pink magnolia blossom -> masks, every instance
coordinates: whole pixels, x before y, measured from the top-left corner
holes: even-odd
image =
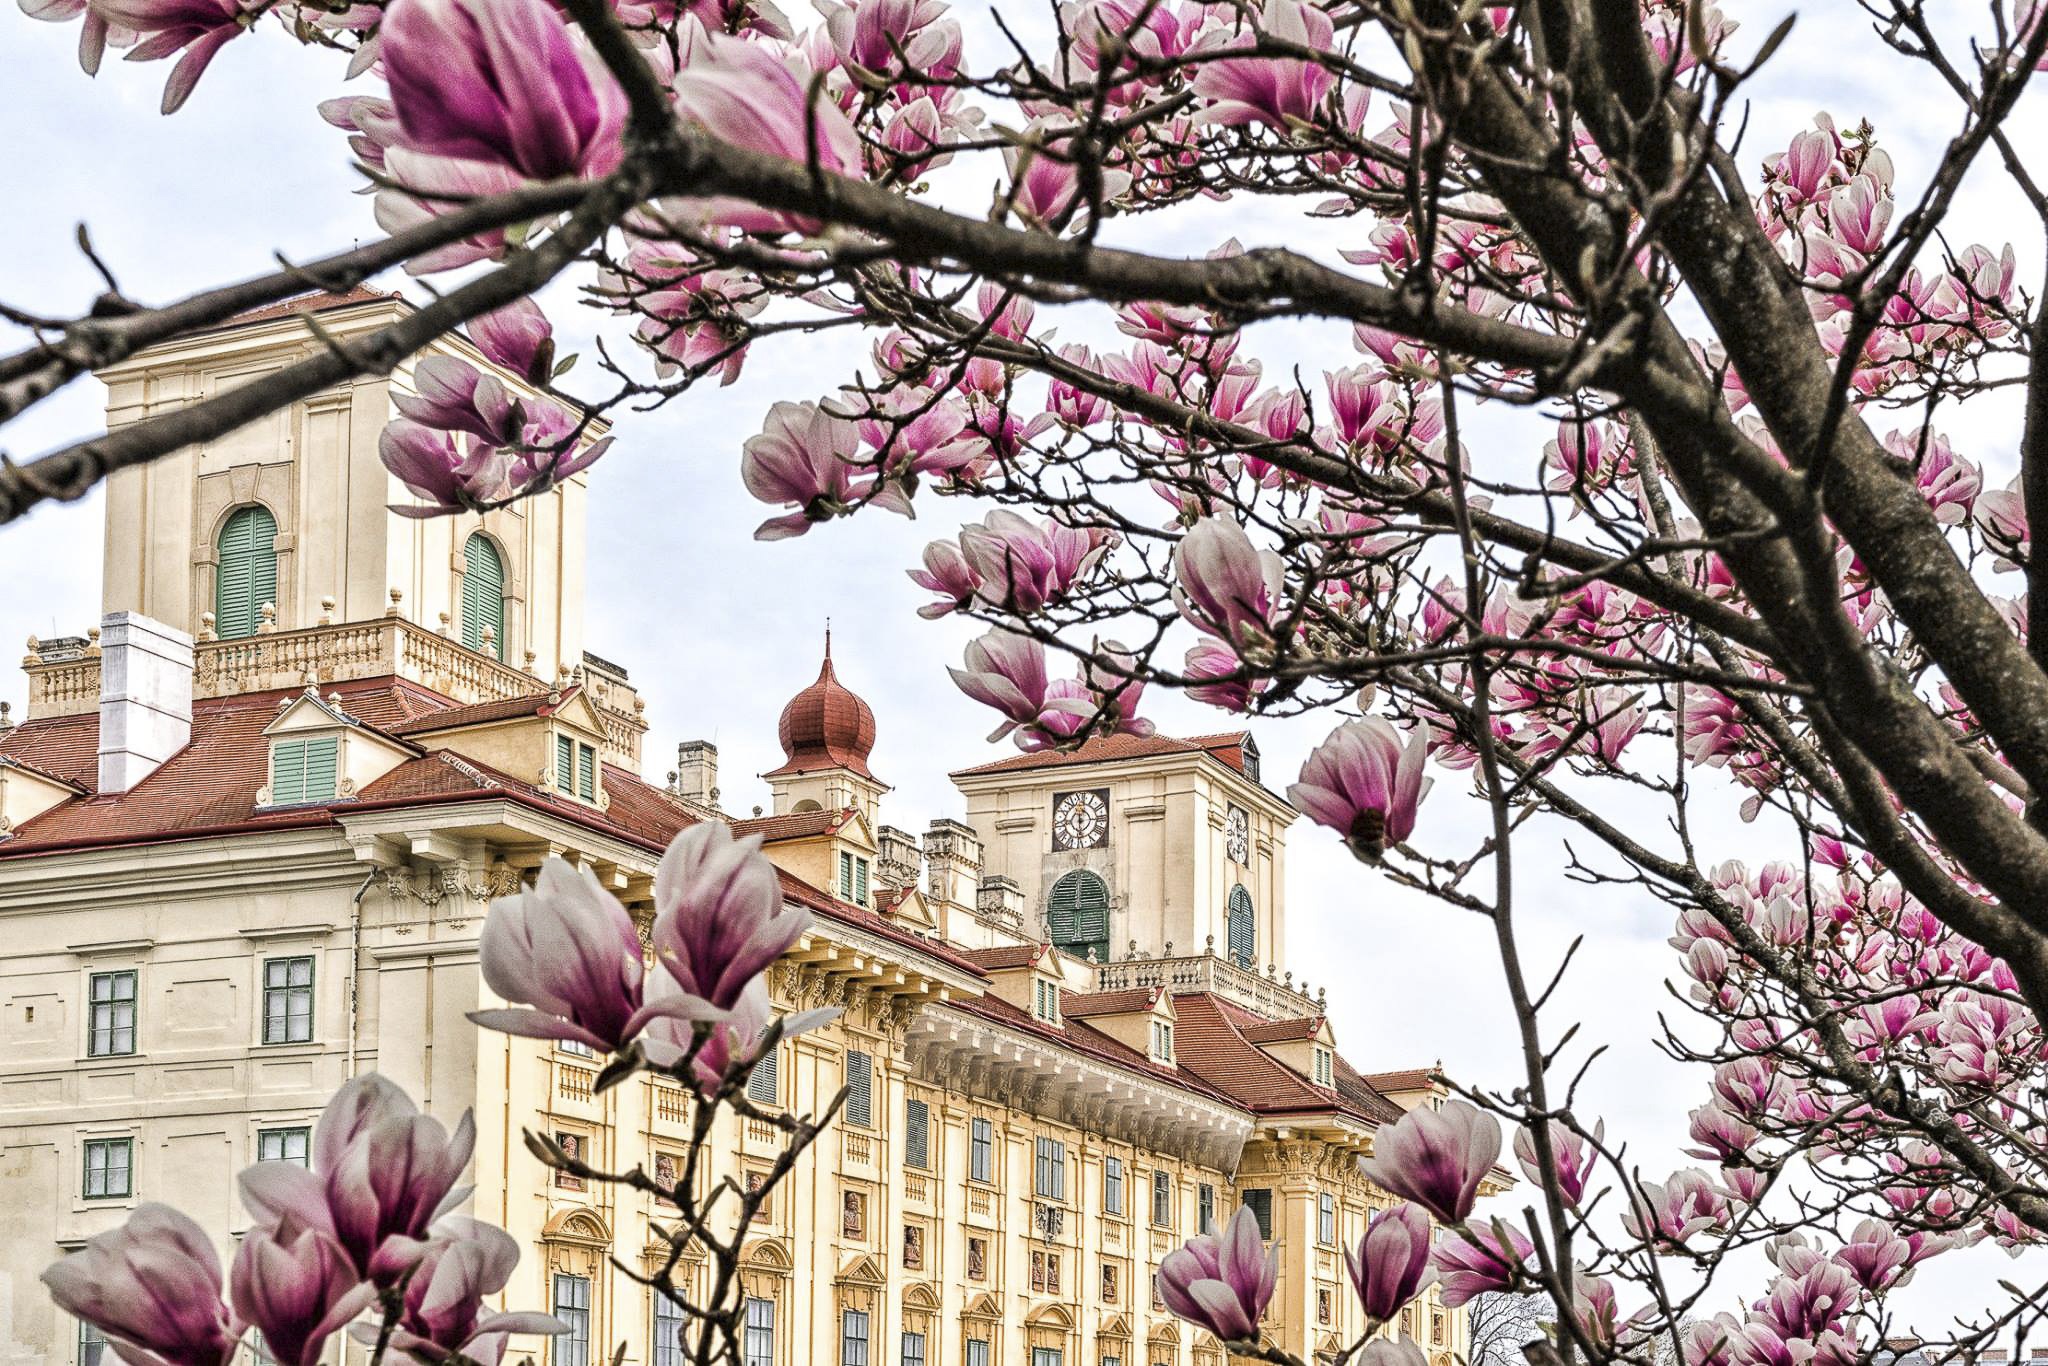
[[[452,356],[430,356],[414,366],[414,393],[394,392],[393,404],[405,418],[443,430],[468,432],[486,442],[499,446],[512,443],[521,415],[516,399],[498,377],[482,372],[468,362]]]
[[[1873,1293],[1884,1292],[1904,1282],[1910,1275],[1915,1256],[1914,1245],[1895,1231],[1890,1224],[1874,1219],[1867,1219],[1859,1222],[1848,1241],[1834,1253],[1834,1260],[1848,1270],[1862,1288]]]
[[[967,646],[963,667],[949,670],[957,686],[968,696],[999,711],[1006,719],[989,736],[991,742],[1013,734],[1018,747],[1028,752],[1077,744],[1092,727],[1141,735],[1153,734],[1153,723],[1134,715],[1142,683],[1088,663],[1076,679],[1049,680],[1044,646],[1035,639],[999,629],[988,632]],[[1099,651],[1113,659],[1127,659],[1129,654],[1113,642],[1101,642]]]
[[[348,96],[324,101],[316,108],[325,121],[352,134],[348,144],[363,164],[374,169],[384,170],[387,149],[402,138],[393,107],[387,99],[371,96]]]
[[[1470,1214],[1480,1188],[1499,1157],[1502,1139],[1500,1121],[1463,1100],[1450,1099],[1440,1108],[1422,1107],[1408,1112],[1392,1126],[1383,1127],[1376,1136],[1373,1155],[1360,1164],[1368,1176],[1395,1195],[1416,1202],[1447,1224],[1462,1224]]]
[[[655,1017],[691,1014],[689,1003],[645,985],[641,942],[631,916],[588,869],[551,857],[543,865],[531,890],[493,902],[480,939],[481,970],[486,986],[509,1001],[528,1003],[526,1007],[472,1011],[468,1017],[481,1027],[521,1036],[575,1041],[607,1054],[624,1049]]]
[[[1221,1233],[1205,1233],[1192,1238],[1162,1260],[1156,1277],[1160,1296],[1170,1312],[1204,1329],[1226,1343],[1254,1340],[1259,1336],[1259,1323],[1277,1287],[1277,1247],[1268,1250],[1261,1239],[1257,1218],[1249,1206],[1242,1207]]]
[[[531,180],[605,175],[620,163],[627,110],[625,93],[585,42],[568,28],[559,10],[545,0],[393,0],[384,13],[380,48],[395,114],[408,145],[426,154],[502,165]]]
[[[469,337],[489,359],[531,383],[544,384],[553,376],[555,351],[551,325],[545,314],[532,299],[526,298],[474,318],[468,324]]]
[[[955,540],[936,540],[928,544],[923,554],[924,568],[907,571],[909,577],[920,586],[940,595],[940,600],[918,608],[919,615],[927,619],[937,619],[960,609],[972,601],[981,583],[981,579]]]
[[[511,1335],[550,1335],[565,1331],[565,1325],[548,1314],[491,1310],[483,1301],[505,1290],[521,1256],[518,1243],[502,1229],[467,1217],[449,1215],[435,1225],[435,1237],[407,1282],[401,1316],[391,1339],[391,1352],[427,1362],[456,1362],[458,1358],[484,1366],[498,1366]],[[374,1343],[376,1327],[365,1323],[356,1332]]]
[[[979,583],[975,596],[988,605],[1027,615],[1063,598],[1075,583],[1090,573],[1116,541],[1101,529],[1072,528],[1050,518],[1039,523],[1003,508],[990,512],[982,524],[966,526],[959,535],[960,550]]]
[[[235,0],[91,0],[86,8],[88,31],[81,39],[81,63],[89,72],[95,68],[109,36],[115,34],[140,36],[126,56],[129,61],[152,61],[181,52],[163,91],[161,110],[166,115],[176,112],[189,96],[220,48],[252,26],[261,11]],[[91,62],[87,65],[88,44],[92,45]]]
[[[1086,199],[1076,201],[1081,188],[1080,174],[1068,149],[1070,126],[1035,118],[1023,131],[1023,142],[1006,144],[1003,154],[1009,185],[1006,200],[1027,226],[1051,231],[1062,226],[1069,231],[1086,224],[1092,208]],[[1108,203],[1122,196],[1133,181],[1128,171],[1106,168],[1100,174],[1101,198]]]
[[[287,1216],[271,1227],[250,1229],[237,1249],[231,1277],[231,1298],[237,1317],[260,1332],[264,1358],[281,1366],[317,1366],[331,1337],[376,1301],[377,1286],[360,1278],[349,1257],[327,1234]]]
[[[722,1085],[742,1085],[761,1055],[774,1016],[764,980],[758,978],[744,991],[728,1016],[711,1025],[708,1034],[691,1061],[693,1075],[704,1092],[716,1092]],[[837,1006],[801,1012],[781,1018],[779,1038],[788,1039],[826,1024],[841,1015]]]
[[[948,16],[948,6],[941,0],[860,0],[854,5],[832,4],[824,10],[826,35],[842,60],[872,75],[901,75],[906,70],[928,78],[945,79],[957,71],[962,50],[962,33],[959,20]]]
[[[1393,1208],[1373,1212],[1356,1252],[1345,1251],[1346,1268],[1357,1296],[1369,1319],[1382,1322],[1392,1319],[1402,1306],[1414,1298],[1429,1283],[1432,1230],[1428,1214],[1419,1205],[1404,1203]]]
[[[159,1203],[142,1203],[119,1228],[93,1236],[83,1248],[47,1268],[41,1276],[57,1306],[80,1321],[96,1325],[120,1359],[138,1366],[226,1366],[236,1358],[243,1327],[222,1301],[222,1274],[218,1257],[205,1231],[181,1212]]]
[[[522,184],[519,174],[504,165],[423,154],[402,145],[386,148],[384,169],[397,184],[378,191],[375,202],[375,221],[389,233],[396,234],[433,220],[465,200],[506,192]],[[405,265],[409,274],[425,275],[503,256],[510,247],[505,228],[489,229],[413,258]]]
[[[466,1111],[452,1136],[441,1122],[421,1113],[401,1088],[379,1074],[369,1073],[346,1081],[329,1102],[314,1130],[311,1167],[280,1161],[258,1163],[240,1173],[241,1198],[258,1228],[276,1231],[289,1224],[325,1234],[344,1251],[358,1274],[385,1286],[400,1280],[426,1249],[429,1226],[469,1195],[456,1185],[469,1163],[475,1140],[474,1117]]]
[[[1665,1183],[1642,1182],[1621,1218],[1630,1235],[1649,1243],[1659,1253],[1683,1252],[1689,1240],[1701,1232],[1726,1227],[1731,1214],[1726,1194],[1706,1173],[1697,1168],[1685,1168],[1673,1173]]]
[[[1533,1242],[1505,1220],[1482,1221],[1463,1230],[1451,1232],[1434,1248],[1432,1265],[1441,1279],[1441,1297],[1446,1307],[1455,1308],[1482,1294],[1513,1289],[1527,1260],[1535,1253]]]
[[[763,502],[796,506],[797,511],[762,523],[754,538],[771,541],[803,534],[812,524],[850,513],[864,498],[908,515],[908,499],[892,485],[880,485],[871,472],[859,477],[852,462],[858,451],[859,433],[855,423],[814,403],[781,401],[772,405],[762,431],[743,444],[742,479],[750,493]]]
[[[1422,773],[1430,738],[1428,726],[1419,726],[1405,746],[1396,728],[1383,719],[1372,717],[1342,725],[1314,750],[1287,795],[1292,803],[1315,821],[1340,833],[1356,856],[1369,864],[1381,861],[1387,848],[1404,843],[1412,832],[1419,804],[1434,782]]]
[[[1208,122],[1227,124],[1267,123],[1286,132],[1311,120],[1336,83],[1336,75],[1319,63],[1292,57],[1252,56],[1207,62],[1198,68],[1192,85],[1196,95],[1210,103],[1202,116]],[[1319,52],[1335,48],[1334,22],[1322,8],[1305,0],[1265,0],[1258,24],[1258,36]],[[1221,37],[1218,45],[1226,48],[1249,47],[1257,40],[1248,33]]]
[[[1359,1366],[1427,1366],[1428,1357],[1412,1337],[1404,1335],[1398,1338],[1375,1337],[1366,1343],[1353,1359]]]
[[[656,913],[652,934],[656,959],[687,995],[718,1015],[734,1009],[749,986],[801,936],[811,923],[808,911],[785,904],[776,867],[760,852],[761,836],[736,839],[722,821],[703,821],[684,830],[670,843],[656,870],[654,886]]]
[[[1598,1154],[1595,1145],[1604,1140],[1604,1120],[1596,1121],[1591,1142],[1559,1120],[1548,1121],[1548,1138],[1551,1151],[1550,1176],[1566,1207],[1576,1209],[1582,1200]],[[1516,1129],[1513,1147],[1518,1163],[1532,1182],[1543,1185],[1545,1173],[1539,1160],[1534,1136],[1526,1125]]]
[[[2018,569],[2029,559],[2031,552],[2030,528],[2020,476],[2016,475],[2007,488],[1981,493],[1976,499],[1974,511],[1976,522],[1988,542],[1997,553],[1995,567],[2002,570]]]
[[[108,46],[127,47],[134,43],[136,34],[112,27],[104,13],[88,4],[87,0],[19,0],[20,9],[30,17],[48,22],[65,22],[83,16],[78,51],[80,68],[88,75],[96,75]]]
[[[786,62],[766,45],[716,33],[698,33],[672,85],[677,115],[685,122],[745,149],[808,164],[814,156],[822,171],[857,177],[864,173],[859,137],[842,109],[823,94],[812,96],[810,72],[793,68],[803,60],[793,53]],[[816,223],[805,217],[731,200],[698,201],[707,220],[743,230],[774,233],[810,230]]]
[[[1174,550],[1174,565],[1177,581],[1173,599],[1182,617],[1201,630],[1220,639],[1242,654],[1250,651],[1269,654],[1274,644],[1274,617],[1281,604],[1285,566],[1276,552],[1259,550],[1239,523],[1228,517],[1210,517],[1199,521]]]
[[[1187,694],[1195,699],[1232,712],[1249,712],[1255,698],[1267,688],[1269,681],[1259,676],[1241,679],[1230,677],[1244,670],[1244,663],[1233,650],[1212,640],[1205,640],[1188,649],[1182,670],[1191,683],[1186,689]]]

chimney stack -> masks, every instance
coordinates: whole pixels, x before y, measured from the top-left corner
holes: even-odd
[[[927,895],[935,902],[967,908],[974,907],[981,876],[983,859],[980,841],[971,827],[954,820],[939,818],[931,822],[922,842],[927,878]]]
[[[883,886],[891,889],[917,885],[920,876],[921,860],[917,839],[909,832],[884,823],[875,830],[880,853],[875,870],[876,880]]]
[[[706,740],[689,740],[678,745],[677,785],[680,795],[687,799],[715,809],[719,805],[717,746]]]
[[[130,790],[191,741],[194,647],[192,636],[136,612],[117,612],[106,615],[101,632],[101,680],[97,787],[100,794],[117,794]]]

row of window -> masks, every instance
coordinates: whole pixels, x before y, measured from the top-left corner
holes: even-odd
[[[135,1193],[135,1139],[131,1136],[85,1139],[82,1148],[82,1195],[87,1200],[131,1198]],[[310,1126],[287,1126],[259,1130],[257,1136],[257,1156],[259,1161],[287,1161],[303,1166],[309,1162]]]
[[[260,505],[239,508],[227,517],[218,536],[214,610],[216,635],[223,640],[255,635],[262,623],[262,606],[276,603],[278,580],[276,541],[278,530],[274,514]],[[460,636],[465,646],[505,658],[504,600],[505,578],[503,558],[494,543],[482,533],[471,533],[463,547],[464,569],[460,608]]]
[[[264,959],[262,976],[261,1039],[265,1045],[309,1042],[313,1039],[314,959],[310,955]],[[137,1052],[138,974],[134,969],[92,973],[89,980],[88,1056],[126,1056]]]

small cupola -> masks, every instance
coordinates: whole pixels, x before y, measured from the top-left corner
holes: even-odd
[[[876,739],[876,721],[871,706],[842,683],[837,676],[828,627],[823,658],[817,678],[792,698],[780,715],[777,734],[785,757],[780,765],[763,775],[771,785],[776,815],[856,807],[872,829],[878,823],[880,797],[889,790],[870,770],[869,761]]]

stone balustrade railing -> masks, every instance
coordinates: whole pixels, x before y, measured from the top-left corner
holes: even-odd
[[[1214,954],[1149,958],[1133,957],[1097,965],[1097,991],[1164,986],[1171,992],[1211,991],[1269,1019],[1303,1018],[1323,1014],[1325,997],[1294,986],[1291,972],[1283,978],[1273,973],[1262,975]]]
[[[395,614],[377,620],[268,631],[231,640],[203,639],[195,645],[194,696],[204,698],[392,675],[411,680],[464,704],[527,696],[547,689],[549,682]],[[100,659],[95,633],[82,647],[72,644],[46,651],[33,640],[23,666],[29,683],[28,718],[87,713],[99,705]],[[638,693],[622,680],[593,673],[587,676],[588,695],[603,725],[608,758],[637,770],[646,726]]]

